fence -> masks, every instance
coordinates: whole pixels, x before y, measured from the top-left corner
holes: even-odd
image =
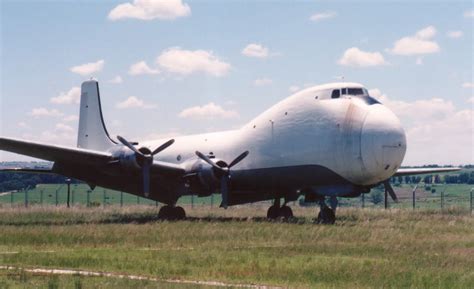
[[[78,205],[92,207],[139,205],[148,205],[159,206],[158,202],[122,192],[98,188],[93,191],[85,184],[62,184],[60,185],[39,185],[35,188],[29,188],[19,191],[0,193],[0,207],[13,207],[39,205],[70,206]],[[399,203],[395,203],[380,189],[373,189],[370,194],[363,194],[358,198],[339,198],[339,206],[345,207],[382,208],[429,209],[445,210],[451,208],[457,208],[473,213],[474,189],[471,185],[439,185],[435,191],[419,185],[413,188],[405,186],[397,191]],[[179,199],[178,204],[194,206],[219,206],[221,201],[220,195],[212,195],[208,197],[186,196]],[[306,204],[300,199],[299,204],[305,206],[317,206],[317,204]],[[291,204],[297,205],[298,201]]]

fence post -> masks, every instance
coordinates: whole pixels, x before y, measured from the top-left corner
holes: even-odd
[[[123,207],[123,193],[121,190],[120,195],[120,207]]]
[[[474,193],[473,195],[474,191],[474,187],[472,190],[471,188],[470,195],[470,213],[472,216],[473,210],[473,201],[474,203],[473,199]]]
[[[194,195],[191,195],[191,207],[193,210],[194,206]]]
[[[104,188],[103,193],[103,206],[105,209],[106,203],[106,191]]]
[[[213,208],[214,200],[214,195],[212,192],[211,197],[211,208]]]
[[[60,188],[58,188],[55,192],[55,206],[58,206],[58,192]]]
[[[362,193],[362,208],[365,208],[365,195],[366,194]]]
[[[43,189],[41,189],[40,192],[40,203],[42,207],[43,204]]]
[[[28,188],[27,186],[24,190],[25,194],[24,199],[24,203],[26,209],[28,206]]]
[[[137,198],[137,205],[140,204],[140,200],[138,195]]]
[[[67,208],[71,207],[70,206],[70,189],[71,179],[68,178],[64,181],[66,181],[67,187]]]
[[[11,191],[10,195],[11,207],[13,207],[14,197],[14,191]]]
[[[86,199],[86,206],[89,207],[90,205],[90,196],[91,190],[87,190]]]
[[[444,189],[441,193],[441,210],[445,209],[444,208]]]
[[[384,201],[384,206],[386,210],[388,207],[388,192],[386,188],[385,190]]]

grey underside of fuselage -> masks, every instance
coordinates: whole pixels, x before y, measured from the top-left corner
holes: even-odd
[[[236,170],[232,172],[231,192],[229,196],[229,205],[248,203],[272,199],[276,196],[282,196],[295,195],[297,190],[306,190],[311,188],[328,186],[332,187],[345,186],[356,187],[348,181],[326,167],[318,165],[302,165],[296,166],[240,170]],[[110,173],[111,167],[96,168],[92,167],[68,166],[56,163],[53,169],[56,173],[75,178],[91,184],[129,193],[136,195],[143,196],[141,186],[142,178],[139,173],[121,173],[116,170],[112,176]],[[186,187],[183,178],[179,176],[155,174],[152,179],[151,192],[148,198],[168,204],[174,204],[180,196],[198,193]],[[209,195],[218,191],[214,190],[199,195]]]

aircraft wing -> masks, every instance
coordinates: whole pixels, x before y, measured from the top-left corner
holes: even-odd
[[[94,165],[105,165],[118,161],[111,153],[85,149],[46,144],[10,138],[4,138],[0,137],[0,150],[3,150],[49,161],[73,164]],[[152,171],[158,174],[162,173],[164,174],[181,175],[186,171],[179,165],[166,162],[154,161],[151,167]],[[48,173],[48,170],[22,169],[17,169],[7,169],[2,171],[25,172],[29,172]]]
[[[87,164],[105,164],[113,159],[113,156],[109,153],[77,148],[54,145],[22,140],[10,138],[6,138],[0,137],[0,150],[3,150],[28,156],[45,160],[56,162],[56,161],[65,162]]]
[[[460,168],[401,168],[397,170],[397,171],[394,175],[394,177],[399,176],[411,175],[428,174],[458,171],[462,169]]]

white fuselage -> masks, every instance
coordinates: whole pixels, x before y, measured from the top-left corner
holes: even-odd
[[[351,88],[364,88],[359,83],[335,83],[305,89],[283,100],[266,111],[238,130],[176,137],[173,145],[158,155],[155,160],[170,162],[186,166],[196,161],[195,151],[198,150],[206,154],[213,154],[217,158],[228,162],[247,149],[250,153],[247,158],[237,165],[234,170],[247,170],[312,165],[322,166],[332,171],[353,184],[367,186],[376,184],[387,179],[395,173],[402,163],[406,149],[406,141],[405,134],[397,117],[386,107],[367,96],[342,95],[337,98],[331,98],[331,93],[334,89]],[[139,144],[152,149],[167,140],[161,139]]]

